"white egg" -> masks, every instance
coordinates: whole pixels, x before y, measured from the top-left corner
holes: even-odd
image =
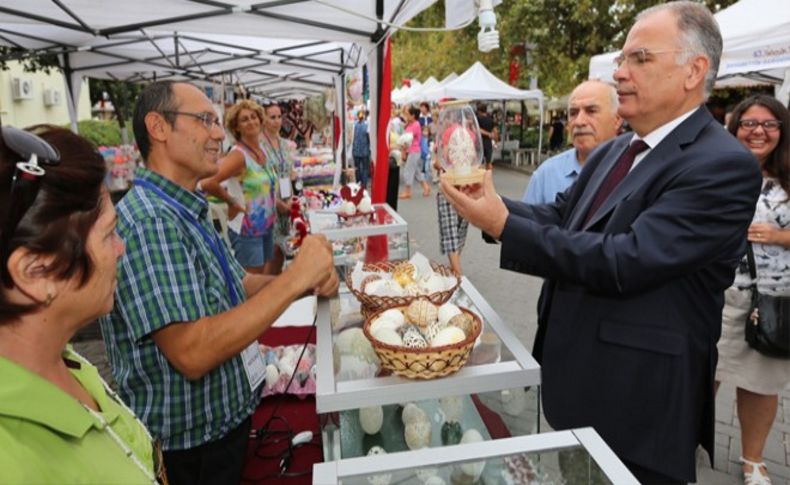
[[[403,346],[402,338],[395,330],[388,328],[382,328],[372,336],[377,340],[382,343],[394,346]]]
[[[424,291],[428,294],[438,293],[446,289],[444,278],[436,274],[433,274],[426,279],[422,281],[421,286]]]
[[[423,481],[423,485],[446,485],[446,481],[437,475],[436,475],[429,477]]]
[[[366,480],[372,485],[389,485],[392,478],[392,474],[379,474],[377,475],[369,476]],[[367,454],[368,456],[386,454],[386,450],[380,446],[374,446],[370,448]]]
[[[357,207],[360,212],[367,213],[372,211],[372,202],[370,197],[363,197],[359,203]]]
[[[448,326],[439,331],[439,332],[431,342],[431,347],[438,347],[455,344],[466,339],[466,335],[461,329],[452,326]]]
[[[359,419],[361,426],[365,433],[372,435],[377,433],[381,430],[383,422],[383,410],[381,406],[374,406],[370,407],[360,408],[359,413]]]
[[[473,478],[473,482],[476,482],[481,476],[486,463],[483,461],[478,462],[466,463],[460,465],[460,470],[465,474]],[[463,435],[460,444],[480,442],[484,440],[481,434],[476,429],[472,428],[467,430]]]
[[[397,330],[402,324],[402,322],[399,322],[395,319],[386,317],[382,315],[376,319],[372,322],[369,328],[371,335],[376,333],[384,328],[388,328],[392,330]]]
[[[459,307],[451,303],[445,303],[439,307],[438,314],[438,319],[439,323],[443,326],[447,325],[450,319],[454,316],[462,313]]]
[[[272,388],[278,380],[279,376],[279,371],[277,367],[273,364],[267,364],[265,371],[265,380],[267,388]]]
[[[380,317],[387,318],[395,320],[398,324],[398,326],[405,324],[405,317],[402,311],[392,308],[385,311],[381,313]]]
[[[440,408],[443,412],[447,422],[460,422],[463,411],[463,399],[459,396],[452,396],[440,398],[439,402]]]

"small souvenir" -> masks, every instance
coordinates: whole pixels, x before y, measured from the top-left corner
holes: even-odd
[[[411,327],[403,336],[403,343],[405,347],[415,349],[422,349],[428,347],[428,343],[421,333],[414,327]]]
[[[359,413],[359,418],[360,424],[364,432],[371,435],[378,433],[381,429],[383,422],[383,410],[381,406],[374,406],[370,407],[360,408]]]
[[[408,320],[422,328],[425,328],[437,320],[438,316],[438,309],[429,301],[424,299],[420,299],[412,302],[406,310],[406,316]]]
[[[460,328],[453,326],[447,326],[439,332],[431,342],[431,347],[440,347],[454,344],[466,340],[466,335]]]
[[[441,434],[442,444],[446,446],[452,445],[459,444],[461,440],[463,435],[463,431],[460,423],[454,421],[452,422],[445,422],[442,426],[441,430]]]
[[[399,264],[393,269],[392,276],[395,281],[404,288],[409,285],[414,283],[414,277],[415,269],[412,263],[404,262]]]
[[[372,336],[377,340],[382,343],[389,345],[396,346],[403,346],[403,341],[401,337],[395,330],[388,328],[382,328]]]
[[[424,410],[423,410],[414,403],[407,403],[402,412],[402,421],[404,425],[407,425],[414,422],[419,421],[429,421],[427,415]]]
[[[445,303],[439,307],[438,312],[438,320],[443,326],[448,324],[451,318],[462,313],[459,307],[451,303]]]
[[[407,446],[412,450],[428,447],[430,445],[432,430],[430,422],[426,420],[427,421],[418,420],[405,425],[404,436]]]
[[[372,476],[368,477],[367,480],[371,485],[389,485],[392,479],[392,474],[379,474]],[[386,454],[386,450],[380,446],[373,446],[367,453],[368,456]]]
[[[474,321],[473,317],[465,313],[461,313],[452,317],[447,324],[450,326],[456,327],[463,331],[467,335],[473,333],[474,325]]]

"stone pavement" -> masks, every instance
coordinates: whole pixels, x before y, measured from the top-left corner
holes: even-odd
[[[527,348],[531,348],[537,326],[536,306],[541,284],[540,279],[499,269],[499,247],[484,243],[478,230],[470,228],[462,258],[464,273],[498,313],[511,326],[518,337]],[[711,469],[704,453],[698,453],[698,483],[706,485],[733,485],[742,483],[740,466],[737,460],[740,455],[740,430],[735,408],[735,389],[723,384],[717,396],[716,408],[715,469]],[[438,218],[434,191],[430,197],[422,198],[420,190],[415,190],[413,199],[399,202],[398,212],[408,221],[412,252],[419,251],[435,261],[445,261],[439,250]],[[790,484],[790,391],[781,396],[775,424],[767,441],[764,456],[771,476],[775,484]],[[528,181],[528,173],[497,167],[495,171],[495,184],[501,195],[519,200]],[[89,340],[75,345],[76,349],[99,366],[104,376],[108,374],[102,340]],[[541,431],[550,430],[546,422],[542,419]]]

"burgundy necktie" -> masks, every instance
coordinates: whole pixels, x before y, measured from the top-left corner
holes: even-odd
[[[600,187],[592,203],[584,221],[584,225],[586,225],[598,209],[606,200],[614,190],[621,182],[629,172],[637,155],[650,147],[642,139],[635,140],[618,160]]]

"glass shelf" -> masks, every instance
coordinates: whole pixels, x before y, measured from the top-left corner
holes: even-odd
[[[428,448],[398,453],[387,453],[315,464],[313,471],[313,485],[325,485],[416,484],[476,483],[497,484],[611,484],[626,485],[639,484],[635,478],[591,427],[571,430],[454,445],[441,448]]]

